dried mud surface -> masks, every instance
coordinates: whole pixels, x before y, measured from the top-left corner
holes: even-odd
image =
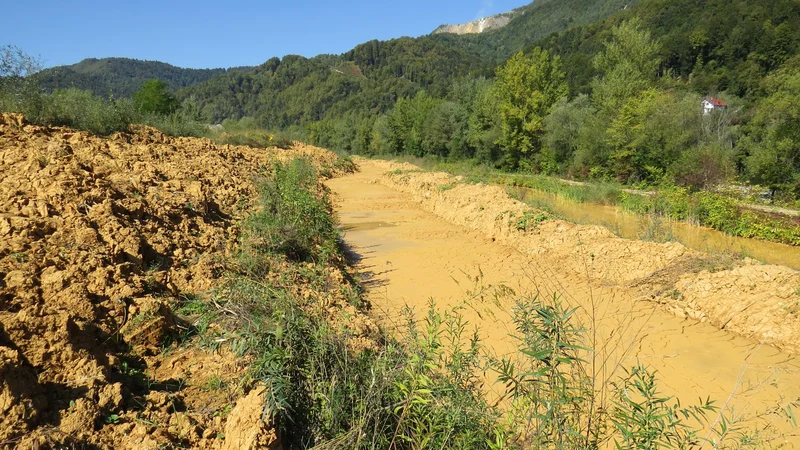
[[[398,191],[410,193],[422,208],[452,223],[480,232],[496,241],[551,262],[551,269],[589,279],[597,285],[612,285],[628,288],[636,298],[660,303],[675,315],[692,318],[782,349],[793,354],[800,354],[800,273],[787,267],[763,264],[751,259],[722,261],[717,257],[691,250],[676,242],[660,243],[623,239],[601,226],[579,225],[551,218],[520,230],[520,221],[528,211],[529,218],[538,214],[526,205],[509,197],[501,187],[489,185],[460,183],[461,178],[444,173],[424,172],[414,165],[382,161],[369,161],[386,172],[377,181]]]
[[[0,419],[0,448],[160,448],[176,444],[196,448],[280,448],[280,442],[269,427],[254,418],[256,409],[263,409],[263,394],[255,390],[237,402],[231,393],[206,390],[209,380],[233,379],[244,371],[243,363],[224,351],[213,353],[187,348],[164,353],[163,346],[187,328],[172,312],[171,306],[182,296],[202,295],[217,285],[224,273],[226,257],[235,249],[239,221],[256,194],[252,180],[275,160],[304,156],[319,164],[330,164],[337,156],[327,151],[298,144],[286,151],[215,145],[208,139],[172,138],[144,126],[130,133],[101,138],[68,129],[30,125],[19,115],[0,115]]]

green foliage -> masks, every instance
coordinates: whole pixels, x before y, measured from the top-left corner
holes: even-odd
[[[389,149],[395,154],[409,154],[417,156],[421,156],[426,153],[423,147],[423,130],[429,115],[439,103],[424,92],[420,92],[413,98],[400,99],[392,110],[387,116],[387,121]]]
[[[409,317],[406,337],[401,341],[375,338],[375,346],[355,350],[351,344],[364,338],[345,327],[333,326],[325,300],[330,294],[329,267],[341,265],[342,255],[330,217],[328,200],[316,193],[316,177],[307,162],[299,161],[279,166],[262,186],[259,210],[244,223],[239,269],[216,302],[224,302],[227,316],[219,319],[231,335],[234,350],[253,358],[247,380],[265,384],[269,392],[267,412],[278,422],[286,448],[306,448],[313,445],[333,449],[384,448],[486,448],[495,417],[478,390],[478,367],[480,348],[476,339],[468,335],[465,321],[455,311],[440,314],[432,304],[422,327]],[[297,246],[283,246],[282,241],[300,241],[297,234],[318,240],[313,244],[313,257],[302,263],[296,259]],[[296,290],[301,285],[315,289],[311,299]],[[340,286],[345,290],[356,290],[356,286]],[[297,224],[290,228],[281,224]]]
[[[763,85],[768,96],[759,102],[757,112],[753,119],[748,125],[749,132],[748,137],[741,145],[740,153],[747,155],[746,164],[748,175],[753,182],[776,188],[787,185],[796,177],[800,171],[800,58],[795,58],[784,67],[765,79]]]
[[[693,447],[700,442],[699,431],[691,426],[689,420],[693,420],[700,423],[707,423],[708,414],[715,414],[718,409],[709,399],[696,406],[681,407],[680,403],[668,397],[661,397],[658,392],[656,374],[640,364],[626,371],[626,375],[613,384],[615,389],[614,407],[610,420],[619,432],[620,437],[614,439],[616,447],[620,449],[653,450],[667,448],[681,449]]]
[[[11,45],[0,46],[0,111],[12,111],[17,112],[25,109],[38,112],[42,107],[38,87],[30,76],[41,70],[42,65],[41,61],[27,54],[18,47]]]
[[[597,117],[597,112],[587,95],[581,95],[570,101],[566,98],[562,98],[553,108],[552,112],[544,119],[544,126],[543,145],[552,156],[557,167],[552,172],[560,172],[565,169],[578,170],[583,167],[591,167],[601,163],[604,159],[603,155],[604,149],[598,148],[602,143],[602,124]]]
[[[244,227],[248,230],[243,241],[246,246],[254,246],[255,248],[246,247],[243,254],[281,254],[293,261],[324,261],[336,250],[338,234],[330,216],[326,199],[319,199],[313,191],[317,178],[316,169],[306,160],[294,160],[287,165],[276,163],[272,179],[261,185],[260,210],[246,219]],[[262,269],[258,260],[244,261],[248,272],[257,272]]]
[[[142,123],[156,128],[165,134],[172,136],[181,136],[204,137],[209,136],[209,130],[206,125],[198,121],[183,109],[181,109],[168,115],[152,114],[139,115],[133,121],[136,123]]]
[[[550,112],[554,104],[568,93],[559,57],[550,58],[549,53],[537,47],[529,58],[522,53],[518,53],[508,60],[505,65],[498,70],[497,77],[496,94],[500,100],[499,106],[502,132],[500,143],[503,152],[504,167],[515,168],[519,166],[523,158],[530,160],[540,150],[545,118]]]
[[[611,39],[604,44],[605,49],[594,57],[594,67],[601,74],[592,83],[592,92],[593,100],[600,110],[607,114],[613,114],[628,101],[639,93],[652,86],[656,78],[659,62],[657,55],[659,48],[658,44],[653,40],[649,31],[642,28],[640,20],[634,19],[622,23],[611,30]]]
[[[145,113],[149,113],[163,115],[168,115],[173,113],[179,108],[179,103],[175,97],[170,93],[167,83],[156,79],[152,79],[145,82],[142,86],[133,96],[133,100],[137,109]]]
[[[620,196],[620,204],[624,209],[638,213],[664,217],[673,220],[686,221],[710,227],[733,236],[759,239],[793,245],[800,245],[800,227],[790,219],[775,218],[748,210],[740,205],[736,199],[719,194],[704,191],[692,193],[685,189],[672,186],[659,188],[654,195],[647,196],[625,193]]]
[[[126,99],[116,100],[105,100],[94,96],[91,92],[74,89],[67,89],[53,92],[53,94],[40,96],[41,109],[36,108],[30,109],[26,107],[20,110],[31,121],[60,126],[67,126],[88,131],[100,135],[107,135],[117,131],[126,131],[137,115],[132,103]]]
[[[700,189],[713,187],[734,178],[736,173],[734,150],[718,144],[706,144],[697,147],[693,147],[683,152],[670,169],[676,182],[680,185]]]
[[[515,229],[522,231],[530,231],[536,228],[541,223],[551,219],[550,215],[536,211],[530,210],[526,210],[521,217],[518,218],[514,223]]]
[[[606,164],[615,178],[620,181],[635,182],[642,181],[659,182],[668,169],[681,157],[682,153],[698,144],[700,137],[697,124],[701,121],[697,106],[701,102],[697,95],[687,94],[681,98],[667,92],[648,89],[624,102],[609,124],[606,133],[610,153]]]
[[[590,418],[595,412],[591,406],[592,392],[582,365],[582,354],[585,350],[581,345],[583,331],[575,325],[573,318],[575,310],[564,309],[558,299],[554,297],[551,301],[539,301],[538,297],[519,299],[514,309],[514,322],[517,328],[521,354],[493,361],[492,366],[498,373],[498,381],[505,385],[507,398],[511,400],[515,421],[525,425],[522,429],[509,430],[523,440],[525,448],[591,448],[601,430],[593,428]]]

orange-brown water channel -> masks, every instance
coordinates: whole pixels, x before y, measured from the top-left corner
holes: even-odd
[[[625,211],[619,207],[589,203],[579,203],[554,194],[524,187],[508,187],[509,192],[514,198],[537,205],[543,205],[556,214],[576,223],[601,225],[607,227],[621,237],[632,239],[638,239],[650,235],[658,239],[669,239],[678,241],[688,247],[702,252],[738,254],[754,258],[767,263],[785,266],[800,270],[800,247],[754,239],[734,237],[706,227],[695,226],[684,222],[668,221]]]
[[[800,362],[793,356],[774,348],[719,329],[709,324],[674,316],[653,303],[633,301],[629,291],[619,286],[600,286],[585,279],[553,270],[554,263],[500,244],[481,234],[456,225],[423,210],[410,194],[399,192],[377,182],[386,167],[373,161],[360,161],[361,172],[328,181],[346,242],[357,256],[359,270],[364,278],[374,315],[390,330],[401,323],[403,307],[410,306],[417,316],[425,313],[430,298],[436,299],[436,308],[443,309],[463,305],[462,314],[474,326],[488,349],[499,354],[513,354],[517,350],[515,340],[508,336],[515,331],[511,318],[513,298],[491,296],[492,288],[486,289],[487,295],[474,295],[478,288],[505,285],[520,293],[541,292],[545,295],[558,294],[568,303],[584,310],[584,321],[594,317],[596,359],[594,370],[600,380],[606,382],[620,375],[622,367],[631,367],[639,361],[658,371],[661,392],[679,397],[683,404],[696,403],[698,398],[712,397],[728,411],[748,416],[770,407],[786,397],[800,397]],[[502,385],[487,385],[490,395],[501,395]],[[797,437],[790,436],[787,443],[800,446]]]

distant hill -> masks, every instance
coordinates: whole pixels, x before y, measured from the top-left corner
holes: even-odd
[[[156,61],[146,61],[124,58],[108,58],[98,59],[90,58],[73,65],[60,66],[44,70],[36,75],[45,91],[51,91],[56,89],[74,87],[92,91],[97,95],[104,96],[127,97],[133,94],[147,80],[157,78],[167,83],[173,91],[211,79],[216,76],[224,74],[230,70],[240,70],[249,68],[221,69],[187,69]]]

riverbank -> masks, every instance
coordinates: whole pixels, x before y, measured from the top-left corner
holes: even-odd
[[[644,190],[632,189],[616,183],[598,183],[578,182],[540,175],[508,173],[466,162],[447,162],[430,159],[402,157],[397,162],[409,162],[427,170],[440,171],[465,177],[466,181],[501,184],[505,186],[524,187],[556,195],[580,203],[616,206],[626,211],[638,214],[654,216],[670,221],[703,226],[714,229],[730,236],[800,246],[800,211],[792,209],[752,203],[752,199],[747,200],[736,198],[732,194],[706,191],[692,192],[685,188],[668,186]]]

